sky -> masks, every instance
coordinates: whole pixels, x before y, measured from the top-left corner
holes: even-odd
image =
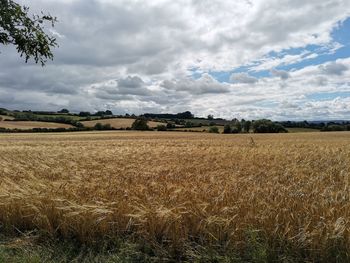
[[[212,115],[223,118],[253,119],[266,118],[274,120],[319,120],[350,119],[350,0],[186,0],[38,0],[16,1],[29,7],[32,13],[46,12],[58,18],[58,22],[53,29],[48,24],[45,29],[47,33],[56,36],[59,46],[53,50],[55,58],[43,67],[31,61],[27,65],[12,46],[0,46],[0,107],[22,110],[41,110],[54,111],[66,108],[73,112],[85,111],[112,110],[114,114],[175,113],[189,110],[197,116]]]

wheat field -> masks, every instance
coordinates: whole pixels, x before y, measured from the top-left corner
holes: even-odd
[[[269,244],[270,248],[278,249],[283,246],[306,251],[311,259],[325,257],[334,251],[345,254],[345,258],[349,257],[350,241],[350,133],[315,133],[252,135],[226,135],[195,133],[158,132],[91,132],[68,134],[13,134],[0,136],[0,224],[6,229],[13,227],[22,231],[38,229],[50,235],[66,238],[76,238],[83,243],[90,243],[102,239],[117,237],[128,237],[159,246],[169,247],[178,253],[193,243],[208,246],[234,247],[239,250],[247,248],[247,232],[255,233]]]
[[[106,124],[110,124],[111,126],[112,127],[116,129],[127,128],[131,128],[132,125],[135,120],[136,119],[130,118],[112,118],[108,119],[102,119],[87,121],[83,121],[81,122],[84,126],[89,127],[93,127],[98,123],[100,123],[104,125]],[[147,123],[151,128],[155,128],[159,125],[166,125],[166,123],[152,121],[148,121]]]

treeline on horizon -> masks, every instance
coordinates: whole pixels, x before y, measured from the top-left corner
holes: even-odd
[[[136,120],[141,119],[148,121],[153,121],[164,122],[164,125],[161,124],[155,129],[159,131],[170,131],[180,127],[190,129],[205,126],[210,126],[208,132],[213,133],[219,133],[219,129],[215,126],[224,126],[223,133],[247,133],[251,131],[255,133],[279,133],[288,132],[287,128],[301,128],[314,129],[322,131],[350,131],[350,121],[309,122],[307,121],[272,121],[267,119],[253,120],[239,120],[235,118],[231,120],[225,120],[221,118],[216,118],[212,115],[208,115],[207,118],[200,117],[196,117],[189,111],[174,114],[166,113],[146,113],[138,116],[133,114],[115,115],[109,110],[92,113],[86,111],[82,111],[78,113],[71,113],[66,108],[56,112],[50,111],[31,111],[31,110],[17,111],[19,110],[11,111],[0,107],[0,115],[6,115],[11,116],[15,119],[4,121],[35,121],[60,123],[74,126],[70,128],[35,128],[27,130],[12,129],[0,128],[0,132],[53,132],[76,131],[102,130],[154,130],[146,125],[141,129],[133,127],[127,128],[115,128],[108,124],[96,123],[95,127],[85,127],[81,121],[117,118],[132,118]],[[186,131],[193,131],[191,130],[183,130]]]

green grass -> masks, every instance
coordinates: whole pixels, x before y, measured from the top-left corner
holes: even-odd
[[[101,240],[91,244],[82,244],[72,239],[70,240],[30,234],[27,235],[11,236],[0,235],[0,263],[9,263],[70,262],[151,262],[233,262],[241,263],[242,262],[284,262],[288,263],[299,262],[314,262],[315,256],[312,251],[302,247],[296,247],[289,242],[276,239],[274,240],[264,236],[263,232],[249,229],[246,233],[246,240],[245,245],[236,251],[229,248],[228,244],[218,244],[210,247],[206,244],[194,243],[185,246],[185,250],[177,251],[163,244],[153,244],[149,240],[142,243],[134,243],[132,238],[121,240]],[[316,262],[349,262],[350,258],[345,249],[341,244],[332,247],[324,258],[318,258]]]

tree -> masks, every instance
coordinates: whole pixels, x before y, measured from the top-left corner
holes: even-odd
[[[131,129],[136,130],[150,130],[149,126],[147,124],[147,120],[143,119],[136,119],[133,123]]]
[[[27,63],[30,58],[33,58],[36,63],[40,62],[43,67],[48,59],[53,59],[52,48],[58,46],[54,37],[47,35],[44,31],[43,23],[48,22],[53,26],[57,19],[49,15],[44,14],[31,16],[28,14],[29,8],[18,4],[11,0],[0,0],[0,44],[7,45],[11,44],[15,46],[21,57],[24,56]]]
[[[67,109],[63,109],[57,112],[59,113],[63,113],[68,114],[69,112],[69,110]]]
[[[91,113],[89,112],[80,112],[79,115],[81,117],[86,117],[91,115]]]
[[[112,111],[108,110],[106,110],[105,113],[107,115],[113,115]]]
[[[238,120],[236,124],[235,125],[235,126],[238,131],[239,134],[242,130],[242,126],[240,122]]]
[[[249,133],[250,132],[251,122],[252,121],[245,121],[243,124],[243,126],[244,132]]]
[[[211,114],[210,113],[207,117],[208,120],[213,120],[214,118],[215,117]]]
[[[261,119],[262,120],[258,120],[254,121],[252,125],[254,133],[283,133],[288,132],[283,126],[277,123],[272,122],[271,120]]]
[[[182,113],[178,113],[177,116],[178,118],[183,119],[190,119],[194,118],[194,116],[190,111],[186,111]]]

